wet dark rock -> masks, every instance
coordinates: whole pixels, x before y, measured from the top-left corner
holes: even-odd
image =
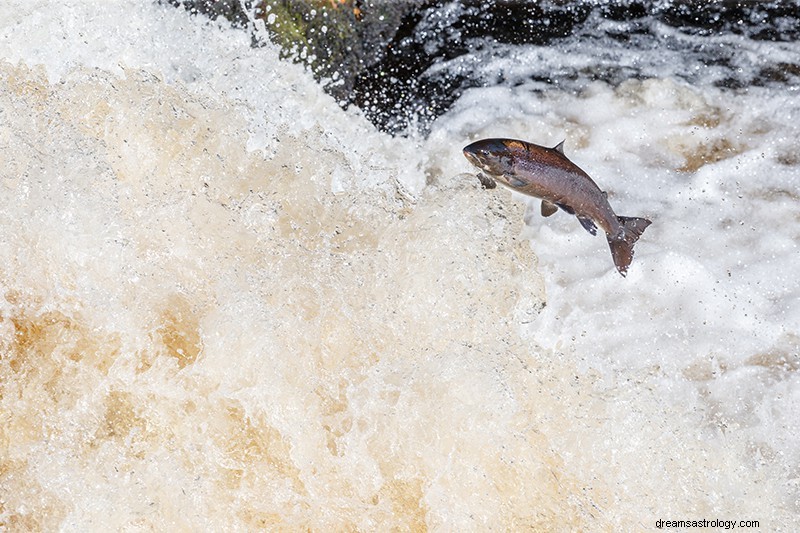
[[[698,49],[693,41],[662,34],[657,25],[662,24],[675,30],[681,35],[702,37],[735,34],[751,39],[790,42],[800,38],[800,2],[675,1],[658,3],[634,1],[612,2],[582,1],[486,1],[469,0],[464,2],[430,1],[409,13],[389,45],[376,76],[372,70],[362,73],[356,86],[373,97],[370,106],[363,109],[374,123],[390,132],[402,131],[410,126],[424,131],[430,122],[445,111],[467,88],[495,84],[519,85],[527,81],[568,88],[599,80],[616,85],[627,79],[652,77],[646,66],[610,65],[602,61],[572,70],[532,72],[527,80],[504,78],[487,79],[469,69],[470,61],[458,68],[452,60],[459,57],[474,59],[481,51],[497,45],[527,45],[572,48],[590,47],[592,42],[608,38],[617,42],[620,48],[687,52],[686,68],[673,74],[693,83],[692,72],[714,66],[726,74],[712,82],[717,86],[734,89],[782,80],[797,82],[791,73],[798,65],[778,64],[755,78],[736,63],[739,51],[732,47],[708,46]],[[437,69],[432,67],[448,60],[451,68]]]
[[[800,61],[771,62],[765,57],[755,68],[741,68],[746,59],[736,46],[713,40],[724,34],[737,35],[753,41],[791,42],[800,38],[800,1],[738,1],[674,0],[655,3],[630,0],[617,2],[591,0],[487,1],[409,0],[405,1],[269,0],[239,2],[235,0],[166,0],[190,10],[214,17],[223,16],[239,26],[252,28],[251,18],[264,19],[274,41],[281,45],[287,58],[304,62],[342,106],[357,105],[376,126],[391,133],[401,133],[410,129],[423,132],[470,87],[504,84],[544,91],[555,86],[562,90],[579,90],[587,83],[600,80],[615,85],[629,79],[668,75],[694,83],[707,83],[730,90],[777,83],[798,85]],[[520,44],[551,48],[562,54],[575,51],[582,55],[603,49],[595,60],[569,66],[531,65],[522,79],[516,74],[479,68],[490,60]],[[664,73],[663,66],[636,60],[623,61],[632,49],[658,57],[663,53],[679,58],[673,72]]]
[[[386,54],[385,48],[402,24],[407,13],[422,4],[422,0],[404,0],[376,2],[349,0],[245,0],[166,0],[171,4],[183,7],[193,13],[201,13],[211,18],[225,17],[238,27],[252,29],[254,20],[263,21],[272,41],[279,45],[285,58],[305,63],[318,81],[322,82],[328,92],[345,105],[360,101],[355,85],[363,72],[377,65]],[[252,32],[255,46],[259,45],[256,32]]]
[[[249,19],[241,3],[237,0],[163,0],[174,6],[182,7],[193,14],[202,14],[212,19],[216,19],[220,17],[227,19],[234,25],[241,28],[245,28],[249,24]]]

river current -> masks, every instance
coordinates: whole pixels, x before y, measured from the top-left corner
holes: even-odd
[[[252,47],[249,34],[164,5],[130,0],[109,3],[12,1],[0,6],[0,526],[9,531],[494,530],[588,531],[653,530],[659,519],[757,521],[765,531],[795,531],[800,525],[800,261],[800,90],[790,66],[800,64],[800,44],[739,33],[695,34],[662,27],[667,41],[724,48],[728,60],[715,71],[680,47],[624,45],[598,22],[594,37],[547,45],[488,42],[432,66],[426,76],[470,74],[457,99],[420,132],[394,137],[379,131],[355,105],[343,110],[300,65],[282,61],[275,46]],[[565,153],[603,187],[618,214],[651,218],[626,279],[615,271],[604,238],[591,236],[568,214],[524,216],[530,200],[501,189],[483,190],[460,151],[463,146],[481,137],[511,137],[551,146],[565,139]],[[613,76],[572,75],[598,65],[616,66]],[[761,84],[765,65],[787,73]]]

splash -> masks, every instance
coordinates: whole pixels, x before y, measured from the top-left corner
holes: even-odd
[[[250,530],[254,529],[617,530],[672,517],[757,519],[773,529],[796,523],[796,339],[795,286],[783,281],[793,239],[796,199],[787,183],[795,137],[780,114],[729,113],[719,95],[668,80],[633,82],[618,89],[597,83],[578,95],[556,93],[541,99],[522,89],[488,88],[466,94],[426,140],[392,139],[373,130],[356,111],[342,112],[300,69],[280,62],[271,48],[251,49],[241,35],[211,26],[197,26],[178,11],[137,4],[109,4],[87,13],[83,3],[60,2],[49,10],[4,10],[0,72],[0,239],[0,524],[12,530]],[[481,190],[458,153],[470,135],[501,132],[529,139],[533,127],[542,136],[569,134],[590,166],[631,211],[659,214],[626,283],[587,260],[596,254],[557,220],[538,231],[523,228],[523,206],[502,192]],[[781,230],[761,240],[748,228],[721,232],[747,215]],[[57,56],[41,52],[64,36],[78,45]],[[720,178],[736,171],[751,178],[744,185]],[[727,252],[705,254],[711,234]],[[762,175],[762,149],[776,172]],[[771,261],[748,262],[753,249]],[[104,38],[82,44],[78,32]],[[116,31],[123,14],[131,32]],[[700,221],[692,234],[681,221]]]
[[[498,365],[523,358],[513,324],[542,304],[542,291],[529,245],[516,239],[522,215],[465,181],[431,189],[415,201],[377,188],[354,195],[333,196],[315,169],[338,167],[342,154],[318,154],[305,140],[286,136],[271,160],[245,149],[246,122],[221,101],[202,100],[141,71],[128,71],[124,80],[93,70],[75,70],[64,84],[51,86],[40,71],[3,65],[4,153],[14,156],[3,174],[5,233],[3,284],[3,453],[4,520],[8,526],[37,529],[86,525],[102,516],[104,527],[220,527],[233,516],[238,527],[367,527],[371,524],[423,524],[452,504],[459,477],[436,481],[442,468],[457,468],[475,488],[484,478],[464,468],[497,446],[509,446],[508,459],[480,467],[495,476],[537,479],[551,486],[542,495],[552,499],[562,490],[540,461],[560,465],[543,438],[525,429],[496,374]],[[514,453],[530,454],[530,438],[543,455],[527,464],[513,465]],[[520,435],[486,440],[499,426],[519,429]],[[512,496],[514,485],[493,486],[499,501]],[[476,404],[469,385],[486,388],[487,400]],[[448,466],[456,452],[460,466]],[[497,419],[501,405],[511,410]]]

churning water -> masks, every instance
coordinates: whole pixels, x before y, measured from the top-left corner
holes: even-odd
[[[792,75],[777,83],[724,86],[725,72],[681,72],[688,53],[622,46],[599,25],[595,38],[553,46],[488,43],[433,67],[429,75],[468,70],[476,80],[425,136],[391,137],[378,131],[354,108],[343,112],[299,66],[280,61],[274,47],[251,48],[248,35],[168,7],[138,2],[15,1],[0,6],[0,527],[10,531],[419,530],[487,530],[607,531],[653,529],[658,519],[758,520],[764,530],[795,531],[800,523],[800,259],[800,100]],[[523,219],[526,201],[503,190],[481,190],[460,150],[469,141],[486,136],[517,137],[548,146],[566,139],[566,153],[606,190],[618,214],[651,218],[626,279],[616,274],[604,238],[589,236],[571,216]],[[741,78],[762,64],[800,65],[800,45],[731,33],[719,36],[674,34],[680,42],[734,50],[738,59],[722,66]],[[572,75],[595,63],[621,66],[612,79]]]

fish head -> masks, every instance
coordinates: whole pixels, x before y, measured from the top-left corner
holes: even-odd
[[[491,178],[498,180],[503,184],[506,180],[502,177],[512,174],[514,170],[514,150],[508,147],[506,139],[482,139],[471,144],[464,148],[464,155],[471,164]]]

